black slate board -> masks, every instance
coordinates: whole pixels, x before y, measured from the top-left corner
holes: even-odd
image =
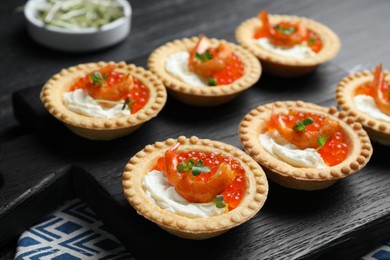
[[[35,188],[44,194],[51,194],[48,199],[51,204],[65,200],[64,193],[48,193],[48,186],[42,189],[41,183],[48,177],[64,171],[67,181],[55,181],[58,190],[74,190],[76,196],[88,203],[136,258],[142,259],[199,258],[230,259],[300,259],[323,258],[342,259],[360,256],[376,245],[390,239],[389,180],[385,163],[385,147],[374,145],[374,154],[370,163],[358,173],[323,191],[309,192],[289,190],[272,183],[265,206],[253,219],[219,237],[204,241],[183,240],[172,236],[137,214],[126,201],[122,193],[121,182],[122,171],[129,158],[146,145],[161,140],[182,135],[219,140],[241,148],[237,134],[237,127],[243,116],[258,105],[278,100],[303,100],[327,106],[335,105],[334,96],[336,83],[347,73],[331,63],[321,66],[315,73],[296,79],[281,79],[263,76],[258,83],[230,103],[214,108],[198,108],[182,104],[169,96],[167,105],[158,117],[148,122],[130,136],[108,142],[91,141],[75,136],[46,112],[38,98],[40,86],[17,91],[13,97],[15,116],[26,127],[38,132],[0,146],[0,173],[3,179],[0,205],[10,205],[18,200],[32,201],[28,206],[20,202],[16,207],[20,212],[29,212],[33,205],[39,209],[41,201],[22,191]],[[4,243],[11,237],[20,232],[19,223],[9,218],[14,209],[8,206],[0,208],[0,231],[4,232],[0,243]],[[31,224],[40,214],[26,217],[24,222]],[[136,65],[145,65],[146,58],[135,61]],[[21,164],[16,158],[29,161]],[[29,175],[32,168],[36,175]],[[12,228],[4,228],[13,222]],[[47,211],[42,209],[41,215]],[[183,113],[190,116],[182,117]]]

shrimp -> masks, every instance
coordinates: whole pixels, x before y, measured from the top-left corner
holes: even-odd
[[[317,131],[304,131],[300,132],[286,126],[282,119],[282,116],[279,114],[275,114],[273,113],[271,117],[276,129],[282,137],[299,148],[299,149],[314,148],[319,146],[317,139],[321,136],[325,135],[330,138],[337,132],[339,127],[338,122],[327,118],[324,119],[322,127]]]
[[[305,26],[298,22],[294,24],[286,21],[279,22],[276,26],[272,26],[269,21],[268,12],[262,9],[258,16],[267,32],[268,32],[268,37],[270,41],[274,44],[279,46],[290,47],[294,46],[294,45],[302,43],[307,37],[308,32]]]
[[[230,185],[233,183],[236,175],[236,170],[232,169],[227,163],[221,163],[218,167],[214,175],[207,180],[199,180],[201,181],[194,180],[186,173],[182,174],[178,172],[176,168],[178,163],[176,152],[180,145],[180,143],[178,143],[165,151],[165,174],[168,179],[170,185],[174,186],[176,191],[183,197],[190,202],[199,203],[210,202],[219,194]]]
[[[175,188],[177,192],[187,200],[193,202],[197,203],[201,203],[213,201],[216,195],[220,194],[224,190],[234,181],[236,175],[234,170],[229,165],[225,163],[221,163],[217,169],[214,175],[205,181],[199,181],[191,180],[187,174],[183,175],[183,177],[177,184]]]
[[[373,90],[373,97],[377,106],[384,114],[389,115],[390,115],[390,101],[388,97],[384,95],[382,88],[384,84],[384,75],[382,71],[382,64],[381,64],[377,66],[374,72],[374,79],[372,83]]]
[[[176,170],[178,164],[176,150],[180,147],[180,143],[178,143],[165,151],[165,169],[166,169],[165,173],[170,185],[175,186],[177,185],[181,178],[181,174]]]
[[[118,83],[111,85],[103,86],[105,85],[98,86],[92,85],[94,84],[89,84],[86,88],[86,92],[92,97],[95,99],[105,100],[118,101],[123,99],[129,92],[133,86],[134,84],[133,77],[130,75],[125,75]]]
[[[196,54],[204,54],[209,48],[210,42],[205,36],[201,35],[195,47],[190,53],[189,61],[188,62],[188,66],[189,70],[201,76],[206,77],[212,77],[216,73],[224,69],[231,60],[232,56],[232,51],[228,44],[224,43],[220,43],[216,49],[212,53],[212,58],[206,61],[202,61],[196,58]]]

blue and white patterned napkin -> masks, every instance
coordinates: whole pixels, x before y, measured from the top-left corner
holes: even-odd
[[[103,223],[86,204],[77,199],[68,202],[54,213],[44,218],[40,222],[23,233],[19,239],[15,259],[19,260],[24,259],[29,259],[33,260],[40,259],[71,260],[78,259],[134,259],[113,235],[107,229]]]
[[[386,243],[386,244],[379,247],[372,251],[368,254],[363,257],[362,256],[362,260],[389,260],[390,258],[390,243]]]

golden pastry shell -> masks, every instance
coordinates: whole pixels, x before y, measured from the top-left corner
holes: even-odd
[[[340,41],[337,35],[330,29],[326,26],[315,21],[304,17],[281,15],[269,15],[271,23],[277,23],[281,21],[301,22],[305,27],[313,31],[319,35],[323,43],[323,47],[315,56],[302,58],[290,57],[276,54],[265,49],[256,43],[253,37],[255,32],[262,24],[259,18],[251,18],[240,24],[236,30],[236,38],[239,44],[248,50],[261,60],[265,72],[273,75],[285,77],[293,77],[302,75],[311,72],[319,65],[334,58],[340,50]]]
[[[326,108],[314,104],[301,101],[286,101],[282,102],[278,101],[257,107],[248,113],[242,120],[239,127],[239,135],[241,143],[248,154],[263,166],[269,178],[283,186],[290,188],[304,190],[316,190],[325,188],[331,185],[338,180],[354,173],[364,167],[369,160],[372,154],[372,147],[367,134],[354,117],[350,117],[344,112],[338,112],[335,107]],[[294,109],[305,112],[312,112],[323,115],[339,122],[341,129],[346,137],[349,149],[349,153],[346,159],[338,165],[322,169],[310,168],[300,168],[294,167],[276,158],[267,152],[261,145],[258,139],[260,133],[266,132],[265,131],[273,109],[275,113],[285,113],[290,109]]]
[[[381,121],[374,118],[358,110],[354,103],[353,99],[355,95],[355,89],[359,86],[369,82],[373,81],[373,73],[369,71],[365,70],[348,76],[341,80],[337,87],[336,92],[336,99],[342,111],[344,111],[350,116],[356,117],[357,121],[361,123],[367,132],[372,140],[385,145],[390,145],[390,122]],[[384,71],[385,79],[386,81],[390,81],[390,75],[389,71]]]
[[[55,117],[66,125],[70,130],[76,134],[89,139],[104,140],[109,140],[130,134],[145,122],[156,116],[165,104],[167,95],[165,88],[160,80],[149,71],[131,64],[130,66],[124,62],[114,63],[99,62],[95,63],[80,64],[63,70],[48,80],[41,90],[40,97],[46,109]],[[74,112],[68,109],[64,104],[62,100],[62,95],[69,90],[72,85],[78,78],[82,77],[91,72],[106,66],[110,64],[116,65],[116,71],[130,74],[141,81],[149,89],[149,99],[143,108],[136,113],[112,118],[100,118],[85,116]]]
[[[181,136],[177,139],[170,138],[163,142],[157,142],[152,145],[148,145],[134,156],[130,160],[126,166],[122,178],[122,185],[124,194],[128,201],[137,211],[141,215],[158,225],[165,230],[179,237],[190,239],[205,239],[220,235],[230,229],[247,221],[255,215],[262,207],[266,199],[268,191],[268,183],[264,171],[252,158],[242,151],[230,145],[220,142],[207,139],[200,139],[194,136],[188,138]],[[161,208],[152,201],[146,194],[141,186],[141,182],[144,175],[147,174],[156,163],[158,158],[162,156],[167,149],[178,142],[182,143],[179,150],[205,151],[219,153],[230,156],[239,161],[246,172],[246,176],[247,186],[245,195],[238,207],[233,210],[221,215],[207,218],[195,218],[193,219],[181,216]]]
[[[258,60],[251,53],[240,46],[235,44],[213,38],[210,41],[212,47],[217,47],[219,43],[227,43],[231,47],[233,52],[241,59],[245,66],[245,71],[243,76],[232,83],[228,85],[209,87],[193,86],[184,82],[166,71],[165,67],[165,63],[168,57],[173,54],[180,51],[190,51],[196,44],[198,40],[198,37],[194,37],[190,38],[186,38],[167,43],[153,51],[148,60],[148,68],[160,78],[171,94],[181,101],[188,104],[199,106],[213,106],[228,102],[238,95],[239,93],[252,86],[259,80],[261,73],[261,66]]]

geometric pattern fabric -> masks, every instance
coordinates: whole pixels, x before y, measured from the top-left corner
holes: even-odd
[[[86,204],[77,199],[69,201],[54,213],[42,219],[35,225],[21,235],[18,241],[17,250],[15,257],[16,260],[29,259],[34,260],[43,259],[65,260],[88,259],[114,260],[125,259],[134,259],[121,244],[107,229],[103,223]]]
[[[390,260],[390,243],[386,243],[386,244],[377,248],[362,258],[362,260]]]

